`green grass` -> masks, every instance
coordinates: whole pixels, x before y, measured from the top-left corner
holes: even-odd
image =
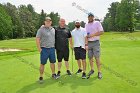
[[[38,67],[39,69],[39,54],[36,48],[35,39],[35,38],[8,40],[0,41],[0,48],[15,48],[22,49],[25,51],[17,52],[10,52],[0,53],[0,93],[88,93],[138,93],[140,90],[140,74],[139,70],[140,66],[140,32],[130,33],[132,34],[124,33],[109,32],[104,34],[101,38],[101,60],[103,64],[104,67],[102,69],[103,75],[103,79],[98,81],[97,76],[97,69],[95,65],[95,73],[90,79],[86,80],[81,79],[81,75],[82,74],[78,75],[73,74],[71,77],[65,75],[65,67],[63,62],[62,71],[62,76],[59,80],[54,80],[50,78],[51,72],[49,66],[49,61],[46,66],[45,71],[46,72],[45,77],[44,75],[45,80],[44,84],[40,84],[37,82],[39,74]],[[74,63],[74,73],[77,71],[77,64],[75,60]],[[70,69],[72,68],[72,64],[71,60],[72,58],[71,54],[72,54],[70,50]],[[87,63],[87,72],[90,70],[88,62]],[[133,37],[135,39],[133,39],[129,37]]]

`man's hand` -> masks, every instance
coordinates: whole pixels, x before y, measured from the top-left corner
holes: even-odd
[[[91,34],[87,36],[87,38],[91,38],[95,36],[94,34]]]
[[[39,51],[41,54],[42,49],[40,47]]]
[[[70,43],[70,48],[73,49],[73,45],[71,44]]]

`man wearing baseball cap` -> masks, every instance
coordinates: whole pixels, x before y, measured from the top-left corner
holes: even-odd
[[[75,22],[75,29],[71,32],[72,36],[72,37],[74,40],[74,46],[75,58],[77,61],[79,69],[77,69],[79,70],[75,73],[78,74],[83,71],[82,75],[82,79],[85,79],[86,77],[86,50],[88,41],[87,40],[87,34],[84,28],[80,27],[80,25],[81,25],[79,20],[78,20],[76,21]],[[81,66],[81,61],[82,63],[83,69]],[[72,38],[71,41],[72,43]],[[72,44],[71,46],[73,46]]]
[[[94,19],[94,15],[91,13],[89,13],[88,16],[88,22],[85,26],[88,36],[88,56],[90,61],[90,65],[91,69],[88,75],[88,79],[94,72],[93,59],[94,58],[95,58],[98,70],[98,78],[101,79],[102,77],[101,69],[100,54],[100,35],[102,35],[104,31],[102,26],[100,22],[99,21],[95,21]]]
[[[49,57],[51,72],[52,70],[52,78],[56,78],[55,69],[55,64],[56,60],[55,55],[55,47],[54,49],[55,45],[55,29],[51,27],[52,21],[50,17],[46,17],[44,23],[46,24],[38,30],[36,36],[36,42],[38,50],[40,53],[40,62],[41,60],[40,67],[40,75],[39,80],[41,84],[43,81],[43,79],[44,67],[47,62],[47,61]]]

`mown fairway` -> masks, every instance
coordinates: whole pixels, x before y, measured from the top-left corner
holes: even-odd
[[[18,52],[9,52],[1,53],[0,51],[0,93],[88,93],[139,93],[140,91],[140,36],[140,32],[135,32],[131,34],[125,33],[117,33],[113,32],[115,33],[105,33],[101,38],[101,48],[102,52],[101,56],[101,60],[103,64],[102,73],[103,71],[103,79],[98,81],[97,76],[97,69],[95,69],[95,72],[93,76],[89,79],[84,79],[86,80],[81,79],[81,75],[77,75],[73,74],[78,70],[76,61],[73,62],[74,66],[74,71],[72,76],[71,77],[64,74],[66,74],[64,63],[62,69],[62,77],[57,80],[50,79],[51,73],[49,66],[49,61],[47,65],[46,64],[45,74],[44,79],[45,77],[45,81],[42,85],[37,82],[38,81],[39,73],[38,69],[39,67],[39,54],[37,50],[35,42],[35,38],[24,39],[8,40],[0,41],[0,48],[14,48],[21,49],[24,51]],[[72,68],[72,54],[70,51],[70,71]],[[90,70],[88,62],[88,58],[87,61],[87,72]]]

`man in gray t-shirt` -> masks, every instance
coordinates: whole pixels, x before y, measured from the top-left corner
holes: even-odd
[[[55,53],[55,29],[51,27],[52,22],[50,17],[46,17],[45,20],[44,24],[45,23],[44,27],[41,27],[37,32],[36,37],[36,41],[37,47],[40,53],[40,62],[41,60],[40,69],[40,77],[39,79],[41,83],[43,81],[44,65],[47,63],[48,57],[51,64],[50,66],[52,71],[52,77],[55,78],[56,78],[55,69],[55,64],[56,60]]]
[[[40,47],[42,47],[49,48],[54,47],[55,43],[55,29],[51,27],[47,28],[45,27],[41,27],[38,31],[36,37],[40,37]]]

